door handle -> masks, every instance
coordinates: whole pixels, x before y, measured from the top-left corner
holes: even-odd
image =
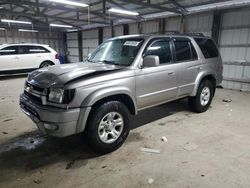
[[[17,56],[15,56],[14,59],[19,59],[19,57]]]
[[[172,72],[168,72],[168,75],[174,75],[176,73]]]

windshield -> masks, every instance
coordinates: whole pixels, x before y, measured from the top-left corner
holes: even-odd
[[[87,60],[88,61],[94,63],[101,63],[118,65],[123,66],[127,66],[131,65],[135,58],[139,50],[143,43],[144,39],[140,38],[132,38],[128,39],[120,39],[110,40],[105,42],[98,47],[96,51],[93,52]]]

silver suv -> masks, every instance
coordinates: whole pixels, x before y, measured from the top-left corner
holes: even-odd
[[[92,148],[101,153],[105,153],[113,151],[122,145],[129,133],[130,127],[130,116],[135,115],[141,110],[181,98],[188,97],[188,102],[192,110],[199,113],[207,110],[210,105],[215,92],[216,85],[220,84],[222,80],[222,61],[217,48],[213,41],[207,37],[196,35],[167,35],[159,36],[129,35],[110,39],[101,44],[87,59],[84,63],[78,63],[48,67],[37,70],[29,74],[25,84],[25,88],[20,97],[20,105],[23,112],[31,118],[42,132],[46,134],[58,137],[62,137],[84,132],[87,139]]]

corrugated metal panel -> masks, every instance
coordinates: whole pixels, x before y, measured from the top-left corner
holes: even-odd
[[[79,50],[78,45],[78,33],[76,32],[72,32],[74,33],[67,33],[67,48],[68,54],[69,52],[68,58],[70,62],[70,63],[79,62],[79,53],[78,48]]]
[[[157,21],[150,21],[146,22],[142,22],[142,33],[145,34],[158,34],[159,32],[159,22]]]
[[[103,41],[104,41],[112,37],[111,28],[112,27],[106,27],[104,28],[103,29]]]
[[[83,59],[86,59],[89,53],[91,53],[95,50],[98,45],[98,29],[92,29],[94,30],[90,30],[82,31],[82,39],[83,55]]]
[[[240,10],[227,12],[222,15],[222,19],[220,36],[219,47],[220,45],[220,50],[224,64],[224,70],[223,74],[225,81],[222,82],[223,87],[233,89],[242,90],[246,90],[250,91],[250,83],[243,83],[250,80],[250,24],[250,20],[245,18],[247,18],[250,16],[250,12],[249,8],[244,10]],[[248,63],[248,66],[244,65]]]
[[[207,36],[211,36],[212,25],[213,21],[213,15],[210,11],[209,13],[205,13],[199,14],[188,15],[185,19],[185,25],[187,34],[188,33],[196,33],[194,32],[202,33]]]
[[[166,25],[165,23],[166,27],[165,25],[165,31],[179,31],[180,33],[181,27],[181,18],[179,17],[175,17],[177,18],[172,18],[166,19]]]
[[[39,31],[38,33],[20,32],[16,31],[18,30],[7,30],[5,31],[0,31],[0,44],[3,43],[22,43],[20,42],[27,43],[34,43],[45,44],[49,45],[58,52],[61,52],[61,54],[63,50],[62,48],[63,44],[62,46],[62,33],[54,32],[45,32]]]
[[[129,24],[129,34],[138,34],[138,24],[136,23],[132,23],[134,24]]]
[[[117,36],[122,36],[123,34],[123,26],[115,26],[114,29],[114,35]]]

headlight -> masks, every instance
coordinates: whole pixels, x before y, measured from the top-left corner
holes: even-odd
[[[57,103],[61,103],[63,102],[64,90],[59,88],[50,88],[49,92],[48,101]]]
[[[68,104],[73,98],[75,93],[75,89],[65,90],[64,90],[60,88],[50,88],[49,91],[48,97],[48,101],[56,103],[64,104]]]

